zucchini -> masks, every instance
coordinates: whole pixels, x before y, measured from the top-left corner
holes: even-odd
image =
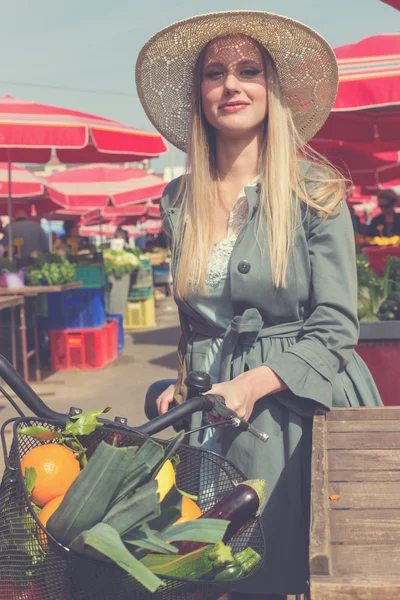
[[[266,497],[266,480],[258,479],[256,480],[248,480],[237,485],[223,496],[213,507],[201,515],[198,519],[205,519],[209,518],[226,520],[230,522],[223,539],[225,543],[236,534],[256,516],[260,513]],[[197,542],[179,542],[174,545],[178,546],[179,554],[185,554],[193,551],[201,547],[201,543]]]
[[[250,547],[248,547],[242,551],[235,554],[234,557],[234,562],[240,566],[244,574],[250,573],[258,563],[262,560],[260,555]]]
[[[208,545],[183,556],[176,556],[167,563],[158,565],[149,566],[148,568],[154,573],[161,576],[165,576],[188,579],[199,579],[213,570],[213,562],[209,558],[209,554],[213,551],[214,545]]]
[[[154,566],[160,566],[168,563],[175,559],[177,555],[166,554],[150,553],[141,558],[141,562],[146,566],[150,568]]]
[[[150,554],[143,558],[142,562],[154,573],[161,576],[166,576],[187,579],[200,579],[223,567],[223,568],[234,560],[230,547],[221,542],[214,545],[208,545],[203,547],[183,556],[170,556]],[[210,579],[214,579],[213,573]]]
[[[234,560],[224,568],[217,571],[213,579],[217,581],[225,581],[238,579],[250,573],[261,560],[261,556],[251,548],[247,547],[246,549],[233,555]]]
[[[236,563],[232,563],[224,568],[222,571],[217,572],[214,578],[215,581],[225,581],[238,579],[243,576],[243,572],[241,566]]]

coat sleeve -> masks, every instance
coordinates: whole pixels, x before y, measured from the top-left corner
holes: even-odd
[[[162,220],[162,224],[165,235],[166,235],[170,246],[171,237],[171,233],[167,217],[168,214],[174,204],[177,191],[181,181],[182,177],[178,177],[168,183],[164,190],[160,203],[160,216]]]
[[[312,414],[319,404],[328,409],[332,406],[333,385],[336,375],[344,370],[351,359],[359,334],[359,326],[357,316],[357,278],[355,262],[355,244],[351,219],[347,205],[343,200],[340,207],[332,216],[322,219],[314,214],[309,216],[308,244],[311,270],[310,310],[302,328],[299,340],[296,344],[266,363],[284,382],[288,389],[276,395],[278,399],[297,413]]]

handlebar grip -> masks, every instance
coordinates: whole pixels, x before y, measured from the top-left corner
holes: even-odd
[[[255,427],[246,421],[241,420],[248,426],[245,430],[260,440],[264,442],[267,442],[269,438],[269,435]]]

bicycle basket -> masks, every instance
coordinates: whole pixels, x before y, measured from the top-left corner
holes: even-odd
[[[2,600],[185,600],[210,600],[218,598],[230,585],[225,583],[223,588],[210,582],[168,578],[164,578],[165,586],[155,593],[150,593],[124,571],[115,565],[83,557],[69,550],[47,535],[39,522],[27,497],[18,459],[40,443],[36,439],[16,434],[17,428],[29,426],[44,425],[55,432],[61,430],[54,422],[37,419],[21,418],[14,421],[14,435],[7,466],[0,488],[0,596]],[[217,498],[233,487],[234,482],[243,481],[243,476],[229,461],[211,452],[181,444],[178,450],[180,462],[176,469],[178,487],[192,494],[198,495],[200,508],[204,511],[213,506]],[[125,431],[117,427],[98,428],[92,435],[82,437],[82,442],[88,450],[89,457],[102,440],[111,442],[117,432],[119,446],[140,445],[146,439],[138,434]],[[250,546],[263,557],[266,548],[260,520],[256,519],[229,542],[235,552]]]

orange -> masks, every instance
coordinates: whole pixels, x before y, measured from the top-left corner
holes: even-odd
[[[65,494],[80,472],[80,465],[73,452],[64,446],[57,444],[46,444],[34,448],[25,455],[21,462],[21,468],[23,476],[27,467],[33,467],[36,472],[36,482],[31,495],[32,501],[39,506],[43,506],[55,498]]]
[[[171,460],[167,459],[155,478],[158,484],[157,490],[159,494],[161,502],[167,494],[176,483],[176,477],[174,469]]]
[[[189,521],[194,520],[198,518],[203,514],[200,508],[194,501],[184,495],[182,498],[181,517],[174,523],[176,524],[183,523]]]
[[[47,523],[50,518],[59,507],[61,503],[65,496],[66,495],[62,495],[55,498],[46,504],[40,512],[38,517],[42,524],[46,529]]]

